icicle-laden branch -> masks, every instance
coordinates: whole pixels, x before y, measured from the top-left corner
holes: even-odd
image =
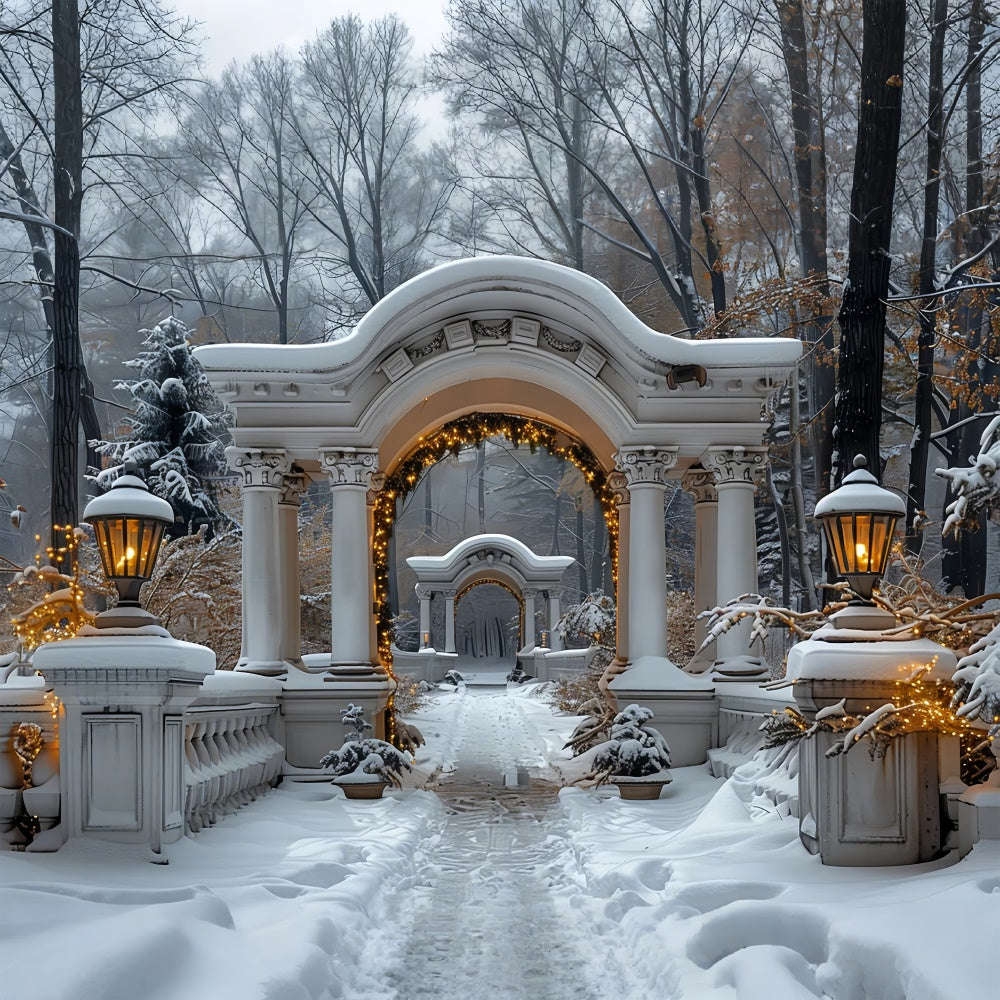
[[[707,635],[697,652],[701,652],[740,622],[749,617],[754,619],[748,643],[766,639],[768,629],[775,624],[782,625],[801,638],[807,638],[818,628],[827,623],[828,615],[846,605],[846,601],[829,605],[821,611],[798,612],[772,604],[769,599],[758,594],[747,593],[735,598],[725,604],[701,613],[698,619],[708,619]]]
[[[1000,495],[1000,480],[996,475],[1000,457],[1000,416],[996,416],[987,426],[980,437],[980,452],[970,466],[935,470],[935,475],[947,479],[956,496],[955,500],[947,506],[943,533],[960,532],[974,516],[983,510],[995,506]]]

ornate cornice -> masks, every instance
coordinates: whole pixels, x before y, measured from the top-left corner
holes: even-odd
[[[654,446],[640,446],[629,448],[624,448],[616,454],[616,467],[624,474],[628,488],[638,485],[652,484],[665,485],[667,472],[676,464],[678,453],[677,449],[665,448]]]
[[[733,448],[711,448],[704,454],[702,462],[712,471],[716,487],[734,484],[750,485],[755,488],[763,481],[767,467],[767,450],[762,448],[752,448],[737,447]]]
[[[362,487],[366,490],[373,488],[373,480],[376,474],[378,461],[378,451],[373,449],[343,448],[345,449],[321,449],[319,455],[321,465],[329,477],[331,489],[340,486]]]
[[[682,478],[682,485],[685,491],[692,495],[695,503],[717,502],[718,497],[715,485],[715,479],[712,471],[698,468],[686,470]]]
[[[243,448],[236,446],[228,446],[225,453],[230,467],[243,476],[243,488],[270,488],[282,490],[286,487],[285,478],[291,470],[291,461],[284,449],[265,449]]]

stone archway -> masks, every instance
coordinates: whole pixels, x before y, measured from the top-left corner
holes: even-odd
[[[445,629],[443,653],[456,653],[455,623],[457,606],[461,595],[471,587],[487,583],[495,583],[509,590],[519,602],[522,617],[520,651],[535,647],[536,601],[545,601],[546,630],[554,631],[560,615],[559,588],[563,574],[576,560],[568,556],[539,556],[517,539],[501,534],[479,534],[463,540],[442,556],[414,556],[405,560],[417,576],[416,590],[420,600],[420,635],[431,632],[430,602],[435,594],[441,594],[445,601]]]
[[[756,588],[753,494],[766,466],[761,410],[793,370],[802,350],[797,341],[745,338],[701,342],[680,339],[646,328],[601,282],[561,266],[527,258],[497,256],[455,262],[417,276],[383,299],[342,340],[316,345],[210,345],[195,352],[216,389],[237,414],[230,460],[244,482],[244,641],[240,669],[279,675],[299,665],[296,506],[306,479],[329,482],[334,538],[331,596],[334,613],[330,659],[316,669],[322,680],[304,670],[289,671],[286,687],[347,697],[370,690],[373,705],[392,688],[378,648],[376,579],[372,554],[385,542],[372,510],[381,483],[429,434],[472,413],[508,414],[536,422],[586,444],[616,491],[620,515],[618,676],[609,682],[615,696],[675,706],[675,760],[702,758],[711,735],[703,702],[713,699],[711,683],[672,664],[666,656],[664,498],[667,479],[679,479],[695,494],[698,537],[697,600],[702,608]],[[744,629],[736,627],[720,638],[710,664],[733,673],[760,670]],[[690,754],[676,727],[691,733]]]

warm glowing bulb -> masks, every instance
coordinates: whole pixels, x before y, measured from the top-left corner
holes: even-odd
[[[866,545],[863,543],[856,543],[856,552],[859,570],[867,569],[868,565],[868,551]]]

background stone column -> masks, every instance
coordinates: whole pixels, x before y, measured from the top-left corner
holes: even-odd
[[[456,590],[444,590],[440,592],[445,599],[445,653],[456,653]]]
[[[524,618],[521,639],[521,648],[527,650],[534,648],[537,644],[536,635],[536,599],[538,591],[532,588],[526,588],[521,591],[524,604]]]
[[[371,550],[367,496],[378,461],[377,450],[344,448],[320,450],[320,463],[330,478],[332,539],[331,588],[331,670],[335,673],[364,673],[371,672],[370,635],[375,595],[371,586]]]
[[[432,609],[431,604],[434,592],[422,585],[418,584],[415,589],[419,600],[419,625],[420,633],[418,637],[418,648],[424,648],[424,634],[429,635],[429,646],[434,647],[434,640],[432,630]]]
[[[557,628],[561,612],[561,605],[559,592],[551,589],[547,594],[548,625],[549,631],[549,648],[554,651],[564,649],[564,644]]]
[[[279,501],[285,486],[284,477],[290,470],[290,462],[284,450],[247,449],[231,446],[225,450],[230,466],[242,476],[243,525],[242,576],[243,648],[237,670],[273,675],[285,672],[281,634],[283,598],[281,558],[279,548]]]
[[[666,552],[664,526],[664,501],[667,471],[677,462],[677,450],[652,446],[639,446],[622,449],[616,456],[617,465],[624,474],[630,498],[629,554],[628,563],[628,652],[631,662],[646,656],[667,657],[666,584]]]
[[[300,669],[305,669],[301,656],[301,593],[298,520],[301,497],[308,485],[304,473],[293,471],[284,476],[284,489],[278,502],[281,613],[281,636],[280,655],[285,662]]]
[[[693,468],[684,473],[682,480],[683,489],[694,497],[695,523],[695,609],[699,614],[716,606],[718,547],[717,543],[718,523],[718,496],[714,484],[714,476],[711,471],[700,468]],[[695,655],[684,669],[694,672],[701,672],[711,667],[716,659],[715,642]],[[700,647],[706,636],[708,625],[706,619],[695,619],[695,637],[696,647]]]
[[[758,591],[756,540],[754,514],[754,492],[766,473],[767,455],[766,448],[710,448],[702,462],[713,472],[718,498],[717,602],[721,606],[732,599]],[[752,646],[749,641],[752,621],[746,619],[720,636],[717,642],[716,668],[727,674],[760,673],[764,668],[763,651],[759,642]]]

